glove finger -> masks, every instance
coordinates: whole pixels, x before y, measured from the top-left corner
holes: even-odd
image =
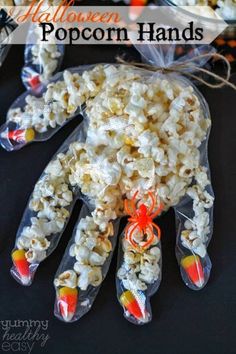
[[[196,204],[200,203],[198,198],[193,200],[189,197],[185,197],[178,206],[175,207],[177,235],[176,242],[176,254],[177,260],[180,266],[181,275],[185,284],[190,288],[194,290],[202,289],[208,281],[211,270],[211,261],[207,253],[207,247],[211,238],[213,226],[213,193],[210,188],[211,193],[204,195],[209,197],[204,201],[205,207],[200,214],[195,212],[197,211]]]
[[[49,85],[40,84],[33,90],[29,90],[17,98],[8,111],[6,122],[0,128],[0,143],[3,148],[8,151],[16,151],[33,142],[41,142],[49,139],[64,125],[70,120],[82,112],[79,107],[76,108],[71,112],[66,111],[62,101],[60,105],[57,101],[59,112],[55,111],[56,103],[52,96],[53,94],[48,86]],[[50,84],[57,82],[63,78],[63,73],[59,73],[50,80]]]
[[[79,196],[79,191],[71,186],[69,179],[69,174],[73,164],[74,158],[73,148],[68,148],[69,144],[73,145],[73,142],[77,142],[81,137],[82,133],[82,127],[78,126],[58,151],[46,168],[36,184],[25,211],[16,236],[15,248],[12,253],[13,266],[11,269],[11,273],[14,278],[23,285],[31,285],[35,272],[41,262],[51,254],[57,245],[69,220],[74,205]]]
[[[34,141],[43,141],[47,140],[52,136],[64,125],[70,120],[79,114],[83,112],[82,106],[89,97],[94,97],[94,88],[96,84],[86,88],[86,94],[77,87],[79,84],[75,87],[74,81],[84,82],[83,72],[94,67],[85,65],[73,69],[58,73],[49,81],[47,85],[38,85],[34,90],[30,90],[23,94],[16,100],[8,111],[6,123],[0,127],[0,143],[5,150],[10,151],[17,150]],[[96,81],[96,74],[92,80]]]
[[[107,223],[106,229],[102,228],[94,222],[88,207],[84,204],[81,210],[78,222],[74,229],[72,237],[65,252],[64,256],[55,277],[54,283],[56,291],[56,297],[54,309],[55,316],[61,320],[67,322],[73,322],[78,320],[89,311],[98,293],[100,286],[108,271],[116,243],[117,236],[119,225],[119,220]]]
[[[120,241],[119,249],[118,268],[116,280],[117,296],[120,303],[124,310],[124,317],[131,322],[135,324],[143,324],[151,321],[152,315],[150,299],[159,288],[161,281],[161,270],[162,266],[161,247],[161,243],[157,236],[151,246],[143,252],[137,252],[125,239],[123,232]]]
[[[63,60],[65,50],[65,46],[54,43],[40,42],[39,39],[40,37],[38,31],[39,27],[32,23],[29,29],[27,37],[24,55],[25,63],[24,68],[23,66],[21,77],[22,77],[22,81],[27,90],[30,89],[37,91],[37,87],[42,83],[46,83],[59,69]]]

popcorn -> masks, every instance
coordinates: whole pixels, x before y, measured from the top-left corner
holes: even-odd
[[[105,256],[101,256],[97,253],[92,251],[90,254],[89,261],[89,262],[92,266],[96,266],[103,265],[106,259],[106,257]]]
[[[43,251],[49,248],[50,244],[50,242],[45,238],[35,238],[31,239],[30,245],[33,250],[39,251]]]
[[[160,270],[159,261],[160,263],[161,252],[159,247],[153,246],[141,253],[137,252],[137,250],[133,249],[131,245],[123,237],[122,242],[124,256],[124,260],[122,264],[117,273],[118,278],[122,281],[124,287],[128,290],[142,290],[142,291],[146,290],[148,285],[153,283],[159,278]],[[155,240],[155,245],[158,240]]]
[[[123,285],[125,289],[132,291],[133,290],[139,290],[144,291],[147,289],[147,285],[142,281],[138,278],[135,272],[130,272],[130,270],[125,268],[125,264],[118,270],[117,275],[117,277],[122,280]]]
[[[196,6],[189,11],[193,12],[193,11],[197,14],[206,17],[218,19],[218,15],[226,20],[235,20],[236,18],[236,5],[234,0],[218,0],[213,1],[203,0],[174,0],[175,4],[181,6],[187,6],[185,5]],[[205,7],[202,11],[200,6],[198,5],[207,6],[212,6],[212,11],[210,8],[207,11]],[[216,9],[214,13],[213,9]]]
[[[90,254],[90,249],[85,246],[80,246],[74,245],[74,252],[76,260],[80,262],[82,264],[87,264],[89,262]]]
[[[44,42],[44,44],[41,40],[41,35],[39,27],[32,24],[32,25],[29,29],[29,33],[27,39],[26,51],[25,53],[26,57],[26,61],[25,66],[23,69],[23,81],[25,81],[26,87],[34,90],[39,84],[43,83],[47,83],[56,71],[60,63],[59,62],[63,54],[61,50],[62,46],[59,46],[51,39],[50,43]],[[30,1],[26,0],[16,0],[15,2],[20,3],[15,5],[30,5]],[[53,1],[49,0],[44,3],[50,5],[56,5],[60,3],[60,0],[55,0]],[[55,127],[55,121],[51,122],[50,119],[50,115],[48,116],[48,122],[50,126]],[[47,131],[45,127],[41,129],[38,126],[38,131],[42,132]],[[56,121],[61,119],[59,114],[58,120],[56,116]]]
[[[1,5],[4,6],[13,6],[13,0],[2,0],[2,1]]]
[[[204,244],[203,244],[201,240],[195,232],[191,232],[190,230],[183,230],[181,234],[181,239],[183,246],[192,251],[192,252],[197,254],[201,256],[199,257],[205,257],[206,253],[206,248]]]
[[[29,249],[26,253],[25,255],[27,260],[29,263],[36,264],[42,262],[46,257],[46,252],[43,250],[41,250]]]
[[[195,179],[199,186],[203,189],[208,185],[210,184],[210,182],[207,175],[206,171],[207,170],[203,168],[197,172],[194,177],[195,177]]]
[[[77,284],[77,274],[72,270],[67,270],[60,274],[54,281],[55,286],[57,287],[61,286],[61,287],[65,286],[71,288],[76,288]]]
[[[139,279],[143,281],[147,284],[151,284],[158,279],[160,271],[160,269],[158,265],[154,264],[154,265],[147,262],[145,262],[144,265],[141,266],[140,270]]]
[[[108,209],[104,211],[97,209],[92,213],[94,221],[97,225],[100,225],[100,229],[103,231],[105,231],[108,225],[108,223],[111,219],[112,220],[116,219],[117,215],[113,210],[109,208],[110,209]]]
[[[97,267],[93,267],[92,273],[91,271],[90,274],[90,284],[95,287],[99,286],[101,284],[102,280],[102,275],[101,268]]]
[[[124,256],[124,260],[126,263],[131,265],[140,262],[141,258],[141,255],[131,251],[127,251],[129,252],[125,252]]]
[[[102,238],[100,239],[99,239],[96,247],[98,251],[99,254],[104,252],[106,253],[110,253],[112,249],[112,245],[110,241],[110,240]]]
[[[37,43],[32,46],[31,51],[33,59],[33,64],[41,67],[42,74],[40,76],[41,82],[44,82],[48,80],[53,74],[56,70],[58,65],[58,60],[61,56],[61,53],[59,52],[56,44],[51,44],[45,43],[39,42],[41,43]]]
[[[42,178],[38,182],[35,187],[28,207],[37,214],[30,219],[30,226],[25,226],[22,230],[20,235],[17,239],[16,244],[18,248],[27,250],[26,255],[30,263],[39,262],[46,258],[47,250],[50,246],[50,242],[47,238],[53,235],[59,234],[62,231],[69,216],[69,211],[64,207],[68,207],[71,203],[73,199],[72,193],[68,188],[66,171],[63,167],[60,161],[55,160],[48,165]]]
[[[30,247],[30,238],[23,236],[22,236],[18,238],[17,237],[16,244],[17,249],[29,249]]]
[[[218,0],[217,3],[218,8],[216,9],[216,13],[220,15],[223,18],[229,20],[235,20],[236,18],[236,5],[234,0]]]
[[[113,235],[113,227],[111,223],[107,224],[106,230],[102,231],[100,227],[94,221],[92,217],[88,216],[81,219],[78,225],[74,239],[75,243],[71,245],[69,251],[69,255],[77,260],[74,265],[74,271],[79,275],[78,282],[78,287],[82,290],[86,290],[89,285],[97,286],[101,283],[102,279],[102,271],[101,269],[105,262],[108,256],[112,249],[112,245],[108,237]]]
[[[26,250],[46,252],[53,237],[58,237],[66,224],[75,195],[73,191],[80,190],[85,197],[92,211],[91,215],[81,219],[75,233],[74,241],[69,250],[69,254],[74,260],[73,272],[77,275],[77,286],[82,290],[86,290],[90,285],[97,286],[102,282],[104,266],[113,247],[110,239],[114,231],[111,221],[124,215],[123,204],[124,198],[131,198],[137,190],[145,201],[148,191],[153,191],[158,194],[165,210],[177,205],[184,196],[192,200],[193,214],[184,224],[180,239],[181,245],[203,257],[206,252],[206,246],[210,232],[210,223],[209,210],[212,206],[214,198],[210,195],[209,180],[205,168],[202,164],[199,148],[207,138],[210,120],[205,117],[199,99],[194,93],[193,88],[174,78],[152,78],[151,73],[143,78],[142,72],[127,66],[97,65],[92,69],[82,73],[65,71],[59,80],[48,85],[42,97],[27,96],[24,109],[17,108],[10,110],[8,118],[25,127],[32,127],[39,132],[46,132],[49,128],[61,125],[81,109],[81,105],[85,104],[86,133],[81,140],[70,143],[67,149],[57,155],[47,167],[44,174],[36,185],[29,206],[35,215],[30,221],[30,225],[25,227],[17,241],[18,247]],[[137,253],[124,239],[122,242],[124,257],[118,273],[124,287],[130,291],[144,290],[160,278],[160,247],[156,236],[151,246],[142,253]]]
[[[35,217],[34,217],[30,219],[32,224],[33,225],[24,227],[21,235],[29,238],[38,237],[42,237],[49,236],[53,233],[57,233],[57,232],[61,231],[61,228],[56,221],[49,221],[49,222],[45,219],[41,218],[39,219]]]
[[[56,177],[63,176],[64,173],[60,160],[58,159],[55,160],[49,163],[45,170],[45,173],[47,173],[51,175],[52,177],[54,176]]]
[[[78,283],[78,287],[82,290],[86,290],[89,284],[90,284],[94,286],[98,286],[101,284],[102,280],[102,276],[101,269],[98,267],[93,267],[86,265],[80,265],[77,261],[74,265],[74,270],[79,274]]]

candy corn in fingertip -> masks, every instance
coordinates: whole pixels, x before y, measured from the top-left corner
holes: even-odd
[[[139,320],[143,318],[143,314],[142,313],[139,305],[137,301],[131,291],[127,290],[128,291],[123,292],[121,296],[120,297],[120,301],[127,311],[137,319]]]
[[[29,81],[28,81],[31,88],[34,89],[40,84],[40,80],[39,75],[34,76],[30,77]]]
[[[143,5],[144,7],[147,3],[147,0],[131,0],[130,6],[129,9],[129,17],[131,21],[135,21],[141,14],[143,10]]]
[[[21,249],[22,250],[17,250],[13,251],[12,256],[12,258],[13,262],[18,274],[19,274],[22,284],[27,285],[30,281],[30,273],[29,264],[25,256],[25,251]]]
[[[31,128],[27,128],[29,129],[20,129],[12,131],[4,132],[1,135],[2,138],[6,139],[10,139],[16,142],[21,143],[28,143],[34,140],[35,136],[35,131]]]
[[[59,294],[58,301],[60,312],[63,318],[66,322],[70,322],[74,315],[76,311],[77,304],[78,298],[78,290],[75,288],[64,287],[59,289]]]
[[[199,288],[201,288],[204,284],[204,274],[201,262],[199,256],[195,255],[191,255],[189,256],[183,257],[181,261],[181,265],[185,271],[189,278],[193,283],[195,285]]]

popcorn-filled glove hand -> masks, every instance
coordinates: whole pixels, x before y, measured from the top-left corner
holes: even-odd
[[[116,237],[111,236],[116,225],[115,220],[128,213],[131,219],[127,227],[142,215],[140,229],[126,228],[121,237],[117,277],[118,298],[125,311],[125,317],[135,324],[147,323],[151,318],[150,297],[158,288],[161,278],[161,253],[158,226],[153,219],[156,211],[167,210],[174,206],[179,223],[177,241],[177,256],[185,280],[191,288],[197,289],[205,285],[209,275],[210,263],[204,252],[211,235],[213,194],[211,190],[206,156],[207,142],[210,124],[208,107],[204,99],[189,81],[179,77],[162,75],[154,76],[150,73],[124,66],[100,65],[80,75],[77,69],[60,74],[36,96],[27,97],[25,106],[10,111],[9,122],[16,121],[20,129],[33,129],[40,139],[53,133],[55,129],[80,112],[84,113],[84,122],[75,131],[46,169],[36,186],[19,230],[13,260],[15,265],[12,272],[22,283],[29,284],[38,265],[55,247],[68,220],[74,203],[79,198],[83,198],[87,205],[74,232],[72,243],[69,247],[55,280],[57,293],[56,315],[67,321],[74,321],[89,310],[93,301],[97,291],[96,284],[105,276]],[[124,208],[124,199],[131,201],[136,194],[136,199],[132,208]]]

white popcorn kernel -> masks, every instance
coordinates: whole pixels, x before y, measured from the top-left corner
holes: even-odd
[[[160,271],[160,268],[158,264],[153,265],[146,263],[144,264],[146,265],[141,266],[141,271],[139,275],[139,279],[143,281],[148,284],[152,284],[154,281],[158,279]]]
[[[72,288],[76,288],[77,284],[77,274],[72,270],[66,270],[57,277],[54,281],[54,285],[57,287],[62,286],[60,287],[64,286]]]
[[[75,256],[76,260],[80,262],[82,265],[83,263],[85,264],[89,261],[90,253],[90,249],[85,246],[75,246]]]
[[[111,252],[112,248],[112,242],[111,244],[110,240],[106,239],[101,239],[103,240],[98,240],[98,243],[96,247],[98,251],[99,255],[100,254],[104,252],[107,253]]]
[[[17,249],[28,249],[30,246],[30,238],[23,236],[19,236],[21,237],[18,237],[16,241],[16,245]]]
[[[82,290],[86,290],[90,283],[89,280],[89,274],[92,270],[92,267],[91,267],[87,265],[82,265],[77,262],[74,265],[74,269],[77,274],[79,275],[78,278],[78,287]]]
[[[131,252],[125,252],[124,255],[124,261],[128,264],[134,264],[139,263],[141,259],[141,255],[139,254],[134,254],[136,253],[129,251]]]
[[[33,238],[32,240],[31,238],[30,244],[33,250],[39,251],[43,251],[48,249],[50,245],[50,242],[45,238]]]
[[[42,261],[46,258],[46,252],[44,250],[40,250],[30,249],[25,253],[25,256],[28,262],[32,264],[36,264],[41,262]]]
[[[97,242],[96,238],[94,237],[87,237],[84,243],[89,250],[94,250],[92,249],[96,246]]]
[[[92,271],[89,274],[89,280],[91,285],[96,287],[100,285],[102,281],[102,273],[100,268],[98,267],[93,267]]]
[[[106,257],[102,256],[101,257],[98,253],[94,252],[91,252],[90,255],[89,259],[89,263],[93,266],[98,265],[96,266],[100,265],[103,265],[106,259]]]
[[[157,262],[159,261],[161,256],[161,252],[159,248],[157,247],[152,247],[149,252],[150,252],[151,255],[155,256],[156,262]]]
[[[183,230],[181,234],[181,239],[182,245],[193,252],[197,254],[201,257],[205,257],[206,253],[206,247],[203,243],[201,239],[195,231],[185,230]]]
[[[210,182],[206,173],[207,172],[203,170],[198,172],[194,175],[194,176],[196,180],[196,181],[203,190]]]
[[[59,160],[57,159],[53,161],[49,163],[50,164],[46,167],[45,172],[46,173],[48,173],[52,175],[53,176],[61,176],[63,173],[62,166]]]

